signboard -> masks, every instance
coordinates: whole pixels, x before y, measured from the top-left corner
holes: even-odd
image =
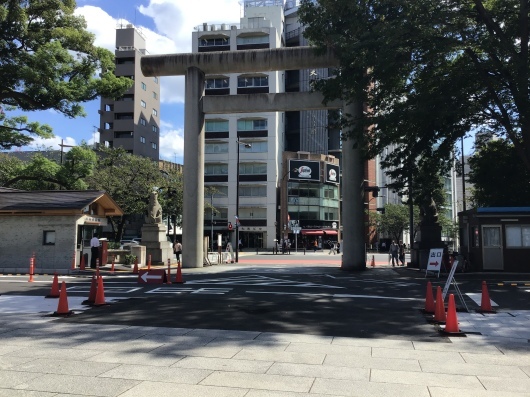
[[[329,163],[326,163],[326,169],[325,182],[328,183],[339,184],[340,173],[340,169],[338,165],[334,165]]]
[[[431,249],[430,251],[426,269],[426,276],[428,272],[434,272],[438,273],[438,277],[441,270],[442,261],[443,255],[443,248]]]
[[[138,283],[149,284],[163,284],[166,279],[166,271],[163,269],[152,269],[150,270],[146,269],[140,269],[138,276]]]
[[[302,228],[300,227],[293,227],[292,230],[294,234],[299,234]]]
[[[320,181],[320,161],[294,160],[289,160],[289,180],[301,180]]]

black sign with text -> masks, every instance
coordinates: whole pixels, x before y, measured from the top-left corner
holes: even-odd
[[[289,160],[289,180],[299,180],[320,181],[320,162],[318,161],[292,160]]]

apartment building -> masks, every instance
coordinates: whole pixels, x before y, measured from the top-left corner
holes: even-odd
[[[147,54],[145,38],[140,30],[131,24],[118,24],[116,31],[116,39],[115,60],[116,64],[115,75],[120,76],[125,76],[134,80],[133,86],[119,98],[101,98],[100,112],[100,144],[110,147],[121,147],[133,154],[159,160],[160,110],[160,86],[158,77],[144,77],[141,71],[140,64],[141,56]]]

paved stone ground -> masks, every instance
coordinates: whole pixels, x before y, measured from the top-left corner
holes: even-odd
[[[190,396],[300,397],[377,396],[447,397],[451,396],[484,397],[530,396],[530,312],[500,313],[493,315],[458,313],[460,325],[464,331],[481,333],[435,340],[431,342],[395,339],[356,338],[277,333],[68,323],[45,314],[47,308],[38,304],[40,298],[32,302],[34,312],[14,313],[5,296],[0,296],[0,397],[97,396],[141,397]]]

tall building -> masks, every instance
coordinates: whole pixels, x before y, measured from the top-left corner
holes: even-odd
[[[239,234],[244,248],[273,248],[277,240],[287,238],[293,241],[303,241],[303,234],[309,232],[321,238],[337,240],[340,226],[339,160],[340,152],[340,131],[328,128],[328,111],[283,112],[207,115],[205,121],[205,188],[214,188],[206,198],[219,212],[215,213],[207,209],[205,215],[205,236],[223,234],[223,243],[229,240],[235,245],[235,223],[240,221]],[[244,15],[238,23],[212,24],[205,23],[196,27],[192,35],[192,52],[233,51],[253,49],[272,49],[286,46],[287,28],[296,30],[294,8],[284,9],[284,0],[244,0]],[[327,77],[327,69],[322,70],[286,71],[206,76],[205,95],[231,95],[261,93],[279,93],[287,91],[309,91],[311,80],[316,77]],[[310,177],[292,172],[291,164],[298,170],[305,166],[314,171]],[[289,35],[290,46],[303,45],[301,33],[295,40],[293,34]],[[325,176],[328,169],[331,173],[333,181]]]
[[[158,77],[148,78],[143,76],[140,66],[141,56],[147,54],[145,38],[139,29],[130,24],[118,24],[116,31],[116,39],[115,60],[116,64],[115,75],[120,76],[125,76],[134,80],[133,86],[119,98],[115,99],[109,98],[102,98],[100,108],[100,144],[110,147],[121,147],[133,154],[159,160],[160,96],[160,86]]]

